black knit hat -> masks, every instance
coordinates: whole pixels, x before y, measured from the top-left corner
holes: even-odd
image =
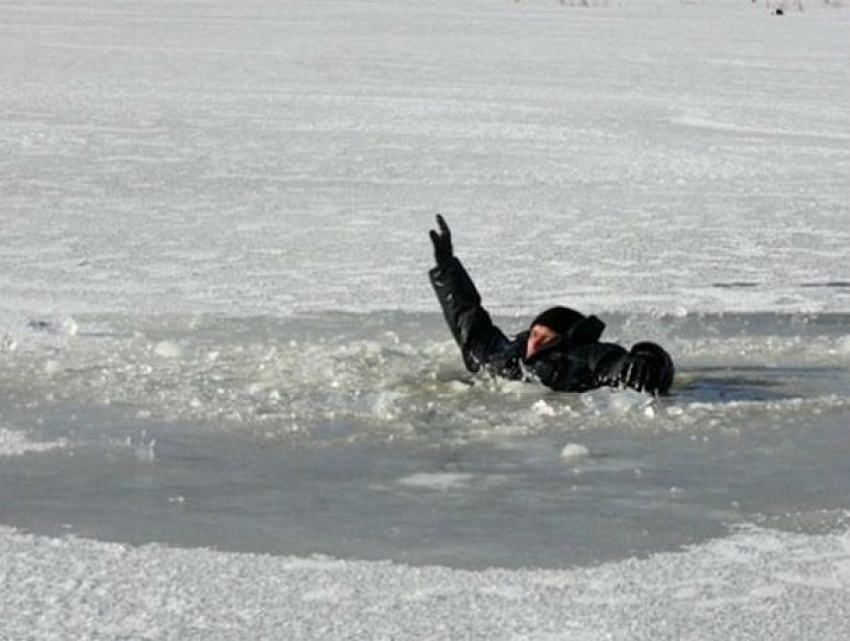
[[[546,310],[534,319],[529,327],[540,325],[550,328],[572,344],[579,345],[592,343],[599,340],[605,328],[605,324],[594,315],[586,316],[575,310],[564,307],[557,306]]]
[[[556,306],[546,310],[539,315],[531,322],[530,327],[537,325],[541,325],[546,327],[561,335],[565,335],[578,323],[585,319],[584,315],[577,311],[572,309],[560,306]]]

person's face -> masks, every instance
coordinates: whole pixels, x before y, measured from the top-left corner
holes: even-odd
[[[533,325],[530,330],[527,341],[525,358],[528,359],[545,347],[549,345],[557,339],[559,335],[552,329],[543,325]]]

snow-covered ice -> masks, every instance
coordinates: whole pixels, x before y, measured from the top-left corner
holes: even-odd
[[[805,536],[755,529],[682,552],[574,571],[513,571],[494,569],[475,573],[438,567],[411,568],[387,563],[368,563],[316,558],[273,557],[147,546],[133,547],[74,539],[46,539],[5,530],[0,539],[0,633],[4,638],[309,639],[454,639],[469,638],[552,639],[717,640],[763,638],[782,640],[847,638],[850,631],[850,539],[847,535]]]
[[[233,315],[311,310],[434,309],[422,272],[431,255],[425,231],[440,210],[455,229],[457,246],[494,310],[529,314],[557,298],[606,310],[848,310],[847,223],[848,127],[847,11],[812,2],[808,12],[776,18],[758,4],[718,0],[684,5],[676,0],[623,2],[585,10],[548,0],[399,3],[385,2],[124,2],[97,0],[78,7],[73,3],[4,3],[0,119],[3,311],[213,311]]]

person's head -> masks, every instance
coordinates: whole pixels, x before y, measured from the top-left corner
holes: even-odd
[[[584,315],[567,307],[556,306],[546,310],[535,318],[531,323],[526,343],[525,358],[529,359],[542,349],[550,345],[566,334],[577,324],[585,319]]]

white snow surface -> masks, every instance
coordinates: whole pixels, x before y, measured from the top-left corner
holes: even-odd
[[[699,640],[764,639],[796,641],[849,638],[850,634],[850,537],[844,535],[805,536],[755,529],[678,553],[667,553],[586,570],[528,571],[487,570],[479,572],[314,558],[303,559],[163,548],[155,545],[136,547],[74,539],[47,539],[6,530],[0,530],[0,638],[9,639],[352,639],[595,639]]]
[[[14,325],[20,313],[211,311],[234,315],[291,313],[307,310],[434,310],[425,272],[433,260],[427,232],[439,210],[454,228],[456,249],[476,279],[491,310],[528,314],[556,301],[599,310],[742,310],[847,311],[850,278],[848,58],[849,11],[806,2],[811,10],[779,18],[748,2],[618,1],[580,9],[550,0],[431,0],[427,2],[273,0],[188,2],[94,0],[83,2],[4,2],[0,34],[0,211],[0,325]]]

